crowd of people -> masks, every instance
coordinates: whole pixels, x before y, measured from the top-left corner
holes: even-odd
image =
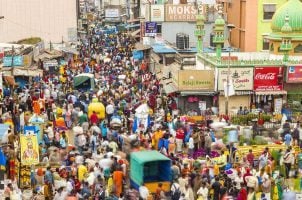
[[[290,199],[294,195],[293,188],[301,188],[302,184],[299,172],[295,163],[296,157],[290,144],[285,152],[281,150],[273,155],[269,148],[265,148],[259,157],[253,153],[253,149],[245,156],[236,161],[237,157],[233,153],[237,149],[232,143],[217,151],[213,151],[213,145],[217,139],[215,131],[206,123],[196,124],[188,122],[179,115],[173,115],[173,111],[177,109],[176,101],[173,95],[164,94],[160,80],[152,73],[148,71],[148,63],[132,59],[135,42],[127,33],[114,33],[108,34],[92,29],[89,36],[81,43],[80,54],[78,60],[68,60],[68,64],[60,72],[53,74],[46,72],[40,80],[14,91],[6,90],[3,97],[2,116],[2,121],[11,119],[13,125],[9,131],[8,140],[9,147],[7,151],[7,177],[13,181],[5,187],[4,195],[5,199],[15,199],[16,181],[16,175],[10,171],[12,165],[11,160],[16,159],[20,148],[18,138],[22,130],[20,123],[20,114],[24,112],[29,116],[34,114],[40,116],[47,124],[44,129],[40,146],[40,163],[47,163],[45,169],[36,169],[31,178],[32,200],[49,199],[59,200],[90,199],[100,200],[109,199],[123,199],[127,200],[148,199],[162,200],[169,199],[176,200],[237,199],[242,200],[267,199]],[[160,182],[155,194],[151,194],[145,185],[141,185],[138,190],[132,187],[129,180],[129,156],[132,151],[139,151],[143,149],[150,150],[157,150],[171,159],[171,191],[164,191]],[[92,73],[97,81],[94,89],[88,90],[74,89],[73,84],[73,77],[82,73]],[[136,124],[135,117],[135,109],[146,103],[150,109],[150,118],[147,123]],[[102,120],[95,111],[88,116],[88,105],[94,101],[104,104],[106,117]],[[111,121],[117,117],[120,121],[120,126],[112,126]],[[66,129],[59,128],[58,118],[63,118],[63,125]],[[39,98],[44,100],[43,106],[34,104]],[[25,118],[25,124],[30,122]],[[239,112],[246,113],[245,109]],[[205,156],[205,160],[199,159]],[[259,159],[259,163],[253,162]]]

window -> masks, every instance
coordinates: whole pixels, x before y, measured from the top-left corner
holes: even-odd
[[[302,44],[300,44],[298,45],[294,48],[294,53],[302,53]]]
[[[269,40],[265,38],[265,37],[264,35],[262,46],[262,50],[269,50]]]
[[[263,7],[263,19],[266,20],[271,20],[276,10],[276,4],[264,4]]]
[[[157,24],[157,34],[162,34],[162,24]]]

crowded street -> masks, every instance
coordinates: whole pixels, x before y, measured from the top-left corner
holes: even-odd
[[[244,58],[244,53],[227,51],[223,48],[224,42],[223,31],[228,28],[230,33],[233,25],[227,25],[222,17],[223,7],[218,8],[213,28],[215,48],[212,52],[203,55],[202,41],[204,24],[201,10],[199,6],[194,16],[196,42],[197,50],[186,50],[184,54],[179,48],[167,48],[160,53],[157,46],[146,44],[144,34],[149,34],[148,39],[155,37],[152,32],[142,32],[142,24],[152,26],[151,21],[145,22],[140,19],[138,24],[131,22],[116,24],[98,16],[89,19],[84,33],[78,31],[77,40],[71,44],[70,49],[51,42],[32,59],[33,67],[20,67],[18,59],[22,54],[24,64],[27,51],[33,47],[22,41],[17,44],[4,46],[3,57],[0,44],[1,72],[1,106],[0,129],[1,140],[0,155],[0,186],[1,200],[195,200],[290,200],[302,198],[302,147],[301,108],[290,106],[292,101],[298,104],[300,100],[291,100],[287,85],[296,83],[289,69],[291,58],[295,58],[297,63],[302,58],[292,57],[285,53],[281,60],[287,63],[285,67],[277,65],[277,55],[272,61],[253,57],[257,65],[252,69],[251,53],[248,61],[237,61]],[[286,13],[281,29],[282,34],[294,32],[295,28]],[[284,5],[289,7],[302,6],[300,0],[290,0]],[[273,20],[272,25],[276,35],[269,35],[269,40],[276,41],[279,33]],[[195,64],[196,69],[185,61],[195,57],[195,53],[198,58]],[[169,67],[169,53],[176,53],[175,60]],[[160,62],[151,58],[157,52]],[[288,45],[291,40],[284,36],[280,37],[283,43],[285,37]],[[138,26],[141,36],[133,29]],[[173,83],[177,84],[176,89],[171,90]],[[237,66],[243,63],[247,65],[241,68]],[[197,79],[199,73],[205,73]],[[202,70],[196,68],[201,65]]]

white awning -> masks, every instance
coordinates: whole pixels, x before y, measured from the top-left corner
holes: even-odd
[[[165,82],[167,83],[163,83],[163,89],[167,95],[168,94],[174,93],[178,91],[178,88],[172,83],[171,83]],[[171,82],[171,80],[169,81]]]
[[[256,91],[255,94],[258,95],[286,95],[287,93],[287,91],[283,90],[279,90],[281,91]]]

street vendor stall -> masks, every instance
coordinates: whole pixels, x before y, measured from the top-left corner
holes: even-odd
[[[150,192],[155,193],[158,183],[162,183],[163,187],[162,188],[166,191],[170,191],[170,182],[171,160],[167,157],[157,151],[142,151],[138,152],[134,152],[130,154],[130,183],[133,187],[137,189],[144,184],[148,188]]]

